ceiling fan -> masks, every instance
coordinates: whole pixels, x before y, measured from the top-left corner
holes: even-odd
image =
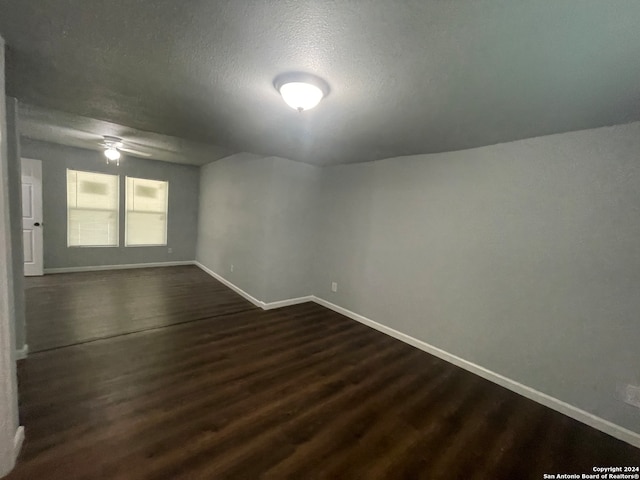
[[[105,135],[103,138],[103,142],[99,145],[104,148],[104,152],[108,165],[110,161],[115,161],[118,167],[121,155],[120,151],[127,152],[137,156],[150,157],[151,155],[147,153],[138,151],[124,146],[123,140],[119,137]]]

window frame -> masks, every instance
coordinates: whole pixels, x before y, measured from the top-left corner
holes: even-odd
[[[116,175],[108,173],[85,170],[81,170],[73,168],[66,168],[65,174],[66,198],[66,207],[65,211],[66,219],[66,238],[67,248],[120,248],[120,199],[120,175]],[[69,184],[69,172],[76,172],[90,174],[104,175],[118,178],[117,179],[116,186],[116,229],[116,241],[115,245],[70,245],[70,226],[69,211],[71,210],[69,206],[69,196],[68,192]]]
[[[135,177],[124,175],[125,205],[124,212],[124,248],[151,247],[168,247],[168,227],[169,223],[168,219],[169,213],[169,181],[150,178]],[[162,213],[166,216],[164,236],[164,243],[160,244],[142,244],[128,245],[128,229],[129,225],[128,218],[129,214],[128,201],[128,179],[139,180],[145,180],[164,183],[166,184],[166,188],[164,212],[148,212],[151,213]]]

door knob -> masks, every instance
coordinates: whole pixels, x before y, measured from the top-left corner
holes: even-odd
[[[34,225],[34,226],[39,227],[41,224],[39,222],[35,222]]]

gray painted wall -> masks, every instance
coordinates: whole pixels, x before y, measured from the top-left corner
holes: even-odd
[[[311,274],[313,245],[315,241],[315,210],[319,172],[317,167],[277,157],[263,157],[242,153],[204,166],[201,170],[200,207],[197,260],[259,300],[269,302],[302,296],[311,294],[313,278]],[[229,270],[233,263],[234,271]]]
[[[99,152],[32,140],[23,138],[21,143],[22,157],[42,160],[43,182],[44,267],[51,268],[146,263],[193,260],[195,256],[198,214],[199,167],[128,157],[121,161],[120,166],[107,165],[103,155]],[[68,248],[66,234],[66,168],[74,169],[169,181],[168,247],[124,247],[124,227],[125,189],[122,177],[120,192],[120,246],[111,248],[101,247]],[[173,249],[173,253],[168,253],[169,246]]]
[[[549,136],[457,152],[397,158],[368,163],[318,168],[278,158],[241,154],[202,167],[198,260],[258,299],[269,302],[313,294],[632,431],[640,432],[640,412],[622,401],[622,388],[627,384],[639,384],[640,289],[640,161],[640,122],[626,125]],[[338,292],[331,292],[332,281],[338,282]]]
[[[7,97],[6,107],[7,115],[7,139],[8,161],[8,187],[11,229],[12,263],[14,294],[15,330],[16,348],[21,349],[25,346],[26,340],[25,315],[23,243],[21,192],[21,177],[20,144],[18,125],[17,99]]]
[[[316,213],[320,173],[320,169],[314,166],[282,158],[275,157],[271,159],[271,179],[268,200],[266,247],[267,245],[266,266],[266,289],[264,301],[269,302],[311,295],[313,287],[313,254],[315,249],[317,236]]]
[[[266,293],[265,279],[266,259],[266,218],[271,166],[270,160],[256,155],[246,154],[238,154],[201,167],[200,180],[200,197],[198,239],[196,259],[201,263],[261,301]],[[233,263],[234,271],[230,271]]]
[[[17,383],[15,357],[15,320],[13,282],[9,193],[8,154],[6,119],[5,90],[5,49],[4,40],[0,36],[0,476],[4,475],[13,468],[15,457],[13,441],[19,423],[18,418]]]
[[[640,122],[627,125],[549,136],[463,151],[389,159],[371,163],[323,168],[314,294],[318,296],[636,432],[640,432],[640,410],[621,402],[619,390],[623,384],[640,384],[640,322],[640,189]],[[338,281],[338,293],[331,293],[330,282]]]

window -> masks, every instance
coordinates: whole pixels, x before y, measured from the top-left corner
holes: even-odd
[[[142,246],[167,245],[168,182],[126,177],[126,246]]]
[[[119,185],[118,176],[71,170],[67,170],[67,234],[68,246],[118,246],[119,242],[118,228],[119,208]]]

